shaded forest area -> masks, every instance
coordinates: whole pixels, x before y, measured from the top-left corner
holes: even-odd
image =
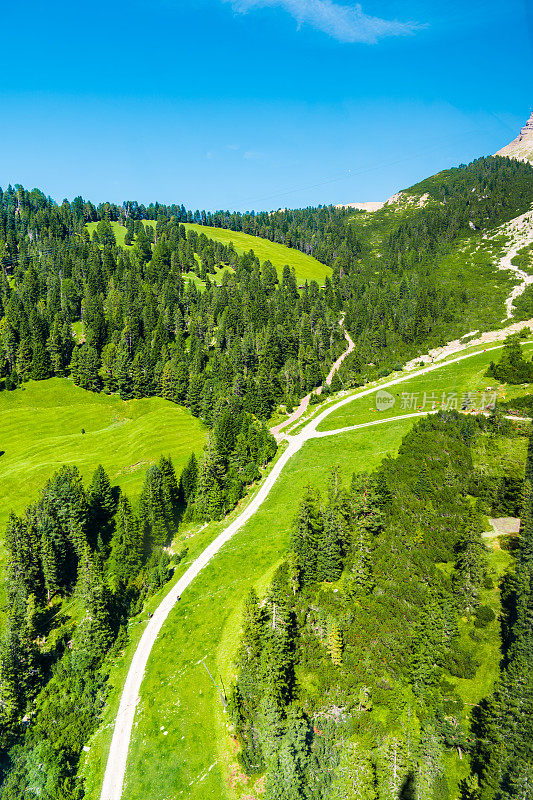
[[[128,498],[112,485],[102,467],[97,467],[89,487],[84,487],[77,467],[62,467],[46,484],[39,497],[20,518],[12,514],[4,536],[8,553],[6,618],[0,639],[0,745],[2,753],[2,798],[15,800],[31,792],[49,800],[75,800],[83,796],[82,785],[74,778],[82,749],[98,725],[106,698],[108,669],[128,642],[128,620],[141,612],[144,602],[164,585],[187,551],[175,555],[168,550],[183,510],[184,480],[177,480],[170,458],[163,457],[147,473],[138,508],[134,509]]]

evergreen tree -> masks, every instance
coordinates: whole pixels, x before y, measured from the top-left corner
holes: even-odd
[[[486,574],[487,567],[486,562],[486,548],[481,537],[479,521],[475,513],[470,512],[466,518],[465,527],[460,537],[457,547],[457,559],[455,563],[456,572],[454,577],[456,592],[464,609],[470,614],[479,603],[479,592]]]
[[[343,563],[342,560],[342,538],[343,520],[338,510],[329,508],[324,513],[323,517],[324,521],[323,529],[319,538],[316,570],[317,580],[324,581],[335,581],[339,579],[342,572]]]
[[[318,495],[308,488],[299,508],[292,535],[292,546],[297,556],[301,571],[301,579],[304,584],[309,584],[314,582],[318,579],[317,566],[318,548],[324,524],[320,511]]]
[[[117,509],[115,530],[111,543],[111,551],[108,563],[108,568],[111,585],[115,590],[121,584],[125,585],[135,578],[142,564],[143,552],[143,539],[139,523],[132,510],[130,502],[126,496],[120,495]]]
[[[91,546],[103,549],[108,545],[112,532],[112,519],[116,509],[116,504],[109,478],[103,467],[99,465],[95,471],[87,495],[89,519],[88,527]]]
[[[195,498],[195,512],[198,518],[208,520],[212,519],[216,520],[221,518],[225,502],[224,481],[224,470],[222,461],[216,449],[209,440],[206,453],[199,467],[198,474],[197,488]]]
[[[32,323],[32,355],[31,378],[35,380],[43,380],[50,377],[50,360],[48,352],[46,348],[46,338],[44,328],[44,323],[34,314]]]
[[[374,766],[370,757],[359,744],[348,741],[343,743],[340,756],[339,762],[329,795],[332,800],[377,800],[376,778]]]
[[[198,466],[196,457],[193,452],[182,472],[180,479],[180,491],[183,497],[184,504],[187,505],[192,498],[194,498],[197,489],[198,471]]]
[[[152,466],[147,470],[146,477],[139,503],[139,513],[144,539],[146,553],[150,553],[153,548],[160,548],[165,546],[174,533],[174,529],[170,526],[168,509],[165,500],[165,490],[163,474],[158,466]]]
[[[47,597],[49,601],[59,588],[58,569],[56,554],[50,537],[48,532],[45,528],[42,533],[41,538],[41,559]]]

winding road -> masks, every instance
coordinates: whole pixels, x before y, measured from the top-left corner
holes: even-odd
[[[134,717],[144,675],[150,652],[165,621],[178,599],[201,571],[228,541],[235,535],[258,510],[268,495],[288,461],[311,439],[331,435],[425,415],[432,412],[418,412],[367,422],[345,428],[321,432],[317,432],[317,426],[333,412],[356,399],[373,394],[380,389],[386,389],[413,378],[478,355],[479,350],[417,370],[343,398],[317,415],[296,436],[281,435],[288,445],[260,486],[256,494],[238,517],[204,550],[172,588],[160,604],[147,624],[133,657],[124,686],[116,719],[102,787],[101,800],[121,800]],[[349,345],[344,357],[350,352],[351,339],[346,335]],[[341,363],[342,357],[336,363],[334,370]],[[491,346],[486,351],[500,349]]]
[[[284,421],[271,429],[271,433],[278,438],[284,428],[290,427],[295,422],[305,413],[309,405],[312,392],[303,398],[297,409]],[[344,330],[344,336],[348,343],[348,347],[337,360],[333,365],[326,379],[326,384],[330,387],[333,376],[344,360],[354,349],[355,345],[348,333]],[[322,386],[315,393],[321,394]],[[343,320],[343,316],[340,323],[342,326]]]
[[[516,266],[513,261],[521,249],[533,243],[533,211],[529,211],[514,219],[502,227],[503,231],[508,235],[512,236],[514,240],[513,244],[502,258],[497,267],[501,270],[508,270],[514,273],[520,281],[518,285],[514,287],[505,303],[506,306],[507,318],[512,318],[514,309],[514,300],[522,294],[529,285],[533,283],[533,275],[532,275]]]

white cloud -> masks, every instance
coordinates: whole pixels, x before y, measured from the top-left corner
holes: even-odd
[[[360,4],[342,5],[332,0],[223,0],[232,3],[234,9],[239,12],[245,12],[253,8],[268,7],[281,7],[294,16],[299,24],[307,23],[337,39],[342,42],[372,44],[387,36],[398,36],[411,34],[425,26],[418,23],[383,19],[365,14]]]
[[[263,154],[261,152],[250,150],[249,150],[244,153],[243,158],[246,160],[258,160],[262,158],[263,158]]]

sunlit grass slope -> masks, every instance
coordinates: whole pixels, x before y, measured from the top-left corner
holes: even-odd
[[[28,503],[35,499],[47,479],[63,464],[77,465],[85,481],[89,480],[96,466],[101,463],[107,471],[113,484],[117,485],[132,498],[139,494],[147,467],[157,461],[162,453],[171,455],[177,471],[182,468],[192,451],[201,452],[205,439],[205,427],[186,410],[161,398],[122,401],[120,397],[86,392],[66,379],[53,378],[45,381],[26,383],[21,390],[0,392],[0,475],[1,494],[0,507],[0,541],[9,511],[22,512]]]
[[[235,250],[241,254],[252,250],[262,263],[268,259],[275,266],[280,277],[286,264],[294,268],[297,282],[301,285],[307,281],[315,280],[322,286],[326,276],[331,274],[331,269],[310,256],[303,253],[298,250],[274,243],[262,238],[242,233],[214,227],[204,226],[185,222],[185,228],[199,233],[203,233],[209,238],[226,244],[233,243]],[[110,222],[117,244],[128,249],[125,243],[126,228],[118,222]],[[93,222],[85,225],[91,234],[97,228],[98,222]],[[183,277],[191,278],[198,284],[205,285],[191,274]],[[156,222],[148,220],[144,222],[145,226],[151,226],[155,228]],[[218,274],[213,279],[220,278]]]
[[[395,398],[394,404],[385,410],[378,410],[376,406],[376,395],[372,394],[353,401],[333,412],[318,426],[318,431],[327,431],[423,410],[428,411],[435,405],[434,411],[452,409],[454,396],[460,411],[462,398],[469,392],[474,407],[477,408],[484,391],[487,400],[495,393],[500,401],[508,400],[523,395],[532,390],[530,385],[509,386],[501,384],[493,378],[487,377],[486,372],[491,361],[500,361],[502,347],[486,352],[482,352],[460,362],[443,366],[431,373],[412,378],[386,390]],[[533,342],[524,342],[523,347],[525,355],[529,358],[533,355]]]
[[[203,233],[209,238],[228,244],[232,242],[237,252],[242,253],[252,250],[262,263],[268,259],[276,267],[278,275],[282,275],[283,267],[287,264],[294,268],[297,282],[301,285],[307,281],[315,280],[322,286],[327,275],[331,275],[331,269],[310,256],[305,254],[298,250],[251,235],[224,229],[193,224],[184,224],[187,229],[194,230],[198,233]]]

